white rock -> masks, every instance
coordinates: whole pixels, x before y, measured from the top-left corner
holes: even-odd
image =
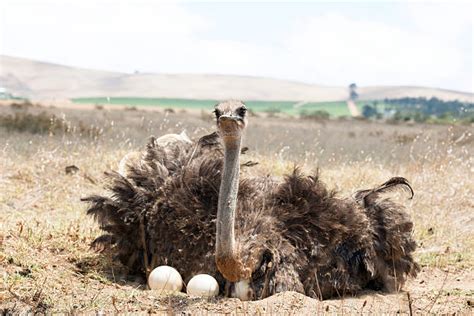
[[[181,276],[177,270],[169,266],[159,266],[153,270],[150,274],[148,278],[148,284],[151,289],[154,290],[173,292],[180,292],[182,288],[183,281]]]
[[[205,274],[198,274],[189,281],[187,285],[187,294],[190,295],[204,297],[213,297],[219,295],[219,286],[215,278],[209,275]]]

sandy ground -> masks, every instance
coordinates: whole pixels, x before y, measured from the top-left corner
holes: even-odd
[[[144,289],[142,282],[101,282],[97,280],[89,279],[78,270],[77,266],[64,266],[60,261],[57,265],[75,272],[76,276],[68,279],[69,285],[58,284],[59,291],[57,299],[62,300],[52,306],[44,300],[46,295],[36,281],[28,294],[17,294],[15,287],[0,291],[0,310],[16,312],[27,311],[83,312],[88,311],[111,313],[122,312],[140,312],[161,314],[238,315],[276,315],[306,315],[343,313],[356,314],[366,313],[373,314],[411,314],[473,314],[474,284],[473,272],[469,270],[455,271],[436,269],[424,269],[416,279],[409,281],[402,292],[395,294],[389,294],[366,292],[357,297],[349,297],[320,301],[295,292],[284,292],[260,301],[243,302],[238,299],[223,298],[205,299],[190,297],[184,294],[168,296],[158,292]],[[10,267],[6,273],[14,273]],[[29,273],[22,270],[16,273]]]

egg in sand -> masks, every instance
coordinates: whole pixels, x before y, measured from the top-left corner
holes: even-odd
[[[156,290],[170,292],[180,292],[182,288],[183,281],[181,276],[177,270],[169,266],[159,266],[153,270],[150,274],[148,278],[148,285],[152,290]]]
[[[219,286],[215,278],[209,275],[205,274],[198,274],[189,281],[187,285],[187,294],[189,295],[203,297],[213,297],[219,295]]]

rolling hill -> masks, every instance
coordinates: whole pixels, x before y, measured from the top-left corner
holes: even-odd
[[[141,73],[130,74],[78,68],[8,56],[0,55],[0,86],[17,96],[22,96],[34,99],[63,99],[100,96],[117,97],[133,96],[142,97],[196,99],[218,99],[236,98],[246,100],[256,100],[279,101],[284,100],[314,102],[346,100],[348,92],[346,87],[316,85],[299,82],[267,78],[245,76],[202,74],[163,74]],[[474,94],[470,93],[426,87],[404,86],[370,86],[357,88],[362,100],[405,97],[435,97],[445,100],[457,100],[469,102],[473,102]]]

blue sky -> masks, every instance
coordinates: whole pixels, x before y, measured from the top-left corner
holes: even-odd
[[[374,85],[419,85],[473,92],[473,4],[468,2],[425,3],[421,2],[350,2],[340,3],[318,2],[206,2],[162,2],[143,0],[133,1],[5,0],[0,5],[1,13],[0,53],[89,68],[128,72],[193,73],[216,73],[272,77],[328,85],[346,86],[349,82],[356,82],[359,86]]]

